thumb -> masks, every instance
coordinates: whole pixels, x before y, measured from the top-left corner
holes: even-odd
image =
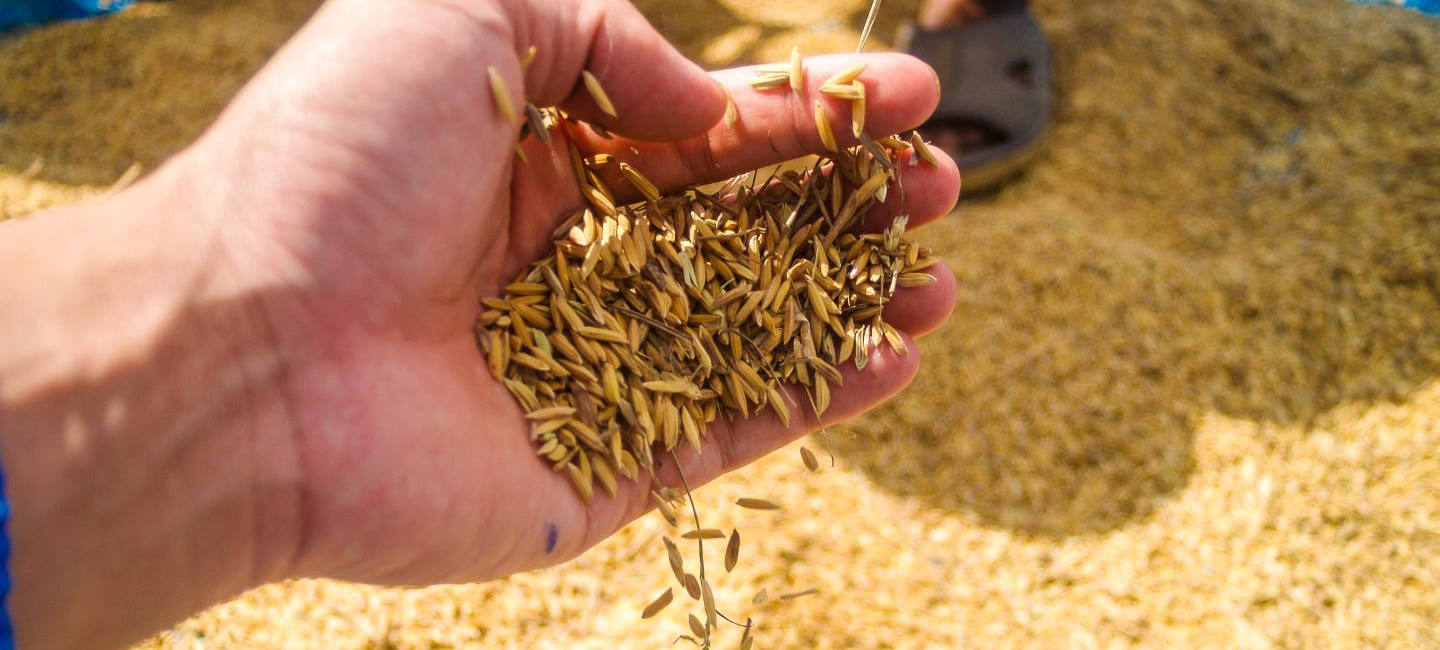
[[[683,56],[654,29],[637,9],[624,0],[564,0],[553,2],[525,2],[511,8],[517,49],[522,55],[533,45],[537,54],[525,73],[527,98],[539,105],[557,105],[575,117],[635,139],[668,142],[700,134],[718,122],[727,104],[723,88],[700,67]],[[590,73],[615,110],[613,115],[602,108],[584,79],[581,71]]]

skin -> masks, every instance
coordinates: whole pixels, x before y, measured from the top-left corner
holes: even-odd
[[[961,25],[984,15],[984,9],[974,0],[926,0],[920,4],[917,14],[916,21],[922,28],[933,29]]]
[[[809,110],[821,80],[861,58],[866,61],[871,132],[899,132],[919,124],[934,107],[939,89],[931,70],[907,56],[888,54],[811,57],[805,93],[750,90],[744,69],[708,74],[671,49],[631,6],[617,1],[331,0],[244,90],[203,138],[133,188],[101,201],[0,224],[1,294],[0,445],[12,508],[11,609],[20,648],[119,648],[244,589],[288,577],[319,576],[386,584],[480,581],[567,561],[649,509],[650,484],[626,484],[619,495],[582,504],[567,481],[535,457],[519,407],[490,376],[471,332],[481,297],[493,295],[545,247],[554,224],[581,203],[562,148],[568,137],[588,152],[612,152],[667,189],[711,180],[821,149]],[[713,425],[704,448],[678,454],[692,487],[731,471],[819,426],[813,418],[796,417],[788,428],[767,415]],[[620,136],[607,142],[583,127],[566,127],[550,151],[527,138],[528,165],[512,157],[517,131],[494,107],[485,71],[493,65],[514,94],[601,124]],[[948,213],[959,191],[959,174],[943,155],[941,168],[901,164],[903,188],[866,220],[875,229],[902,213],[916,226]],[[877,352],[864,373],[850,372],[827,422],[853,416],[899,391],[915,374],[918,356]],[[938,266],[939,283],[897,295],[886,317],[912,337],[937,328],[954,304],[954,279]],[[599,76],[620,116],[603,116],[577,81],[582,68]],[[726,103],[719,83],[729,84],[742,118],[736,129],[718,122]],[[656,480],[676,485],[674,463],[663,463]],[[532,44],[540,54],[527,69],[518,58]],[[843,104],[831,104],[832,118],[849,119]]]

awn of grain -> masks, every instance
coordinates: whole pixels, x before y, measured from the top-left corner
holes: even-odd
[[[809,588],[801,591],[784,594],[779,597],[782,600],[788,600],[818,594],[818,589],[814,588]]]

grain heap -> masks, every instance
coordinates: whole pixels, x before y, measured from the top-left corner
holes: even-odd
[[[664,196],[639,170],[608,155],[585,157],[571,147],[573,170],[588,205],[572,213],[554,232],[554,251],[531,266],[497,298],[487,298],[476,332],[495,377],[504,383],[527,413],[538,454],[569,475],[582,497],[592,499],[596,483],[614,495],[618,476],[633,480],[652,465],[655,446],[671,452],[684,440],[698,449],[706,427],[725,410],[747,416],[768,409],[787,424],[792,414],[780,386],[787,382],[805,387],[809,403],[802,405],[818,415],[828,408],[831,387],[843,381],[837,366],[850,361],[863,370],[871,349],[883,343],[903,353],[903,337],[882,318],[883,307],[897,289],[934,282],[924,270],[939,261],[925,249],[902,238],[907,219],[899,216],[883,233],[851,232],[864,215],[886,198],[900,153],[913,145],[893,136],[876,141],[863,134],[861,118],[852,124],[863,145],[845,149],[836,148],[823,105],[817,101],[817,127],[832,153],[815,161],[806,173],[789,170],[739,176],[710,192],[696,187]],[[613,164],[645,200],[622,205],[596,172]],[[556,110],[526,106],[526,130],[544,139],[555,122],[569,118]],[[826,88],[840,87],[853,106],[864,107],[860,65],[827,81]],[[788,67],[757,72],[756,87],[779,87],[773,79],[784,75],[793,89],[804,69],[797,51]],[[611,106],[593,76],[585,84],[601,107]],[[911,163],[929,155],[922,145]],[[497,99],[508,95],[500,84]]]

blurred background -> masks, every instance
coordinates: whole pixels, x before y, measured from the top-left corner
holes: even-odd
[[[926,364],[916,383],[893,403],[804,444],[833,451],[835,464],[809,475],[791,447],[696,493],[708,527],[740,527],[746,547],[738,569],[715,583],[721,610],[758,620],[756,648],[1440,647],[1440,248],[1440,20],[1404,9],[1336,0],[1037,0],[1033,8],[1054,46],[1056,119],[1039,155],[1023,174],[920,233],[959,275],[959,307],[946,327],[919,344]],[[137,4],[111,16],[0,34],[0,219],[86,199],[155,166],[190,141],[315,6],[297,0],[175,0]],[[685,630],[683,606],[642,622],[638,612],[669,580],[657,517],[648,517],[568,565],[485,584],[402,591],[311,580],[266,586],[175,626],[143,648],[665,648]],[[637,4],[681,50],[709,67],[782,59],[794,44],[807,54],[853,50],[869,0],[642,0]],[[870,49],[880,49],[915,12],[916,0],[886,1]],[[750,596],[763,587],[772,595],[814,587],[818,595],[752,606]],[[741,495],[784,503],[778,513],[739,510],[730,504]],[[735,647],[740,631],[725,628],[716,647]]]

